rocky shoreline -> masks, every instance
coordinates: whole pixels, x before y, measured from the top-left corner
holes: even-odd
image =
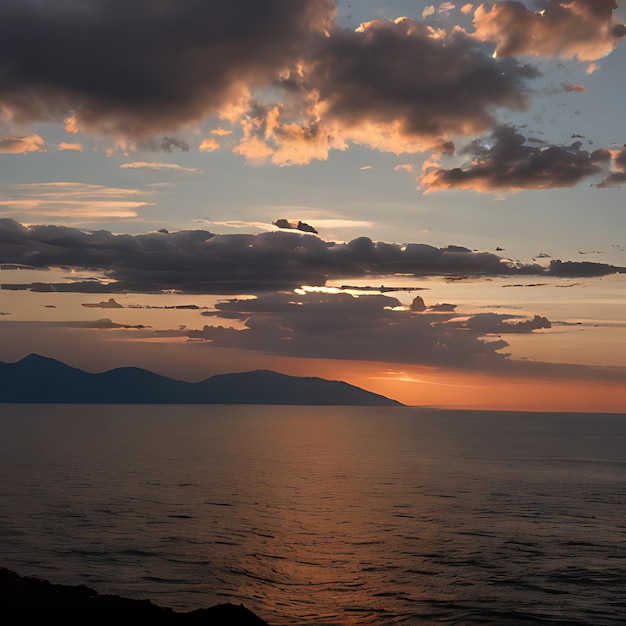
[[[10,626],[27,623],[32,619],[51,621],[60,620],[65,623],[99,625],[121,623],[160,625],[188,625],[201,624],[205,626],[269,626],[265,621],[243,606],[228,603],[184,613],[161,607],[148,600],[135,600],[113,595],[102,595],[84,585],[73,586],[54,584],[42,579],[22,576],[8,569],[0,568],[0,623]]]

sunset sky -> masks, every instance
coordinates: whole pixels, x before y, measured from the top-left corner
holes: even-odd
[[[33,351],[94,372],[132,364],[177,378],[197,381],[216,373],[265,369],[344,380],[409,404],[448,407],[535,410],[626,411],[626,80],[626,0],[579,0],[471,3],[371,0],[1,0],[0,13],[0,361],[13,362]]]

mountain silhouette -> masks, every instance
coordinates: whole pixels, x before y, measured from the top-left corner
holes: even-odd
[[[399,402],[340,381],[331,381],[315,377],[296,377],[265,370],[217,375],[197,383],[193,383],[172,379],[140,368],[125,367],[94,374],[69,366],[59,361],[32,353],[16,363],[0,363],[0,403],[157,404],[244,404],[402,406]]]

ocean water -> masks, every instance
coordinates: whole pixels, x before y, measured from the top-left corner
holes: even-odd
[[[184,611],[227,601],[243,603],[274,626],[421,624],[522,624],[613,625],[626,623],[626,415],[501,413],[395,408],[192,406],[84,406],[4,405],[0,407],[0,565],[61,584],[87,584],[102,593],[116,593]]]

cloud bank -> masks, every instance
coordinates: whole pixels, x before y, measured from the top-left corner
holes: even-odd
[[[217,346],[265,351],[275,354],[316,358],[328,358],[404,362],[461,367],[483,365],[494,365],[503,361],[507,356],[497,352],[508,345],[502,340],[481,340],[482,331],[467,327],[462,329],[444,324],[452,315],[404,310],[396,298],[383,295],[372,295],[357,297],[346,294],[329,294],[309,293],[300,295],[277,293],[263,295],[255,299],[233,299],[217,305],[215,313],[204,312],[204,316],[217,315],[222,318],[244,321],[246,328],[242,330],[207,325],[202,330],[189,332],[191,338],[209,340]]]
[[[57,284],[21,285],[2,285],[6,289],[28,288],[37,290],[80,291],[98,293],[178,291],[192,293],[255,293],[280,289],[292,289],[304,285],[324,286],[328,280],[355,277],[392,275],[398,273],[417,276],[502,275],[536,274],[562,276],[584,276],[610,274],[626,269],[598,263],[583,263],[552,261],[549,267],[515,264],[492,253],[472,251],[460,246],[437,247],[418,243],[398,244],[373,241],[364,236],[345,243],[326,242],[316,236],[295,231],[275,231],[255,235],[241,234],[216,235],[204,230],[169,232],[164,230],[140,235],[114,234],[104,230],[84,231],[68,227],[45,225],[25,226],[11,219],[0,219],[0,263],[42,267],[62,267],[85,268],[102,272],[107,280]]]

